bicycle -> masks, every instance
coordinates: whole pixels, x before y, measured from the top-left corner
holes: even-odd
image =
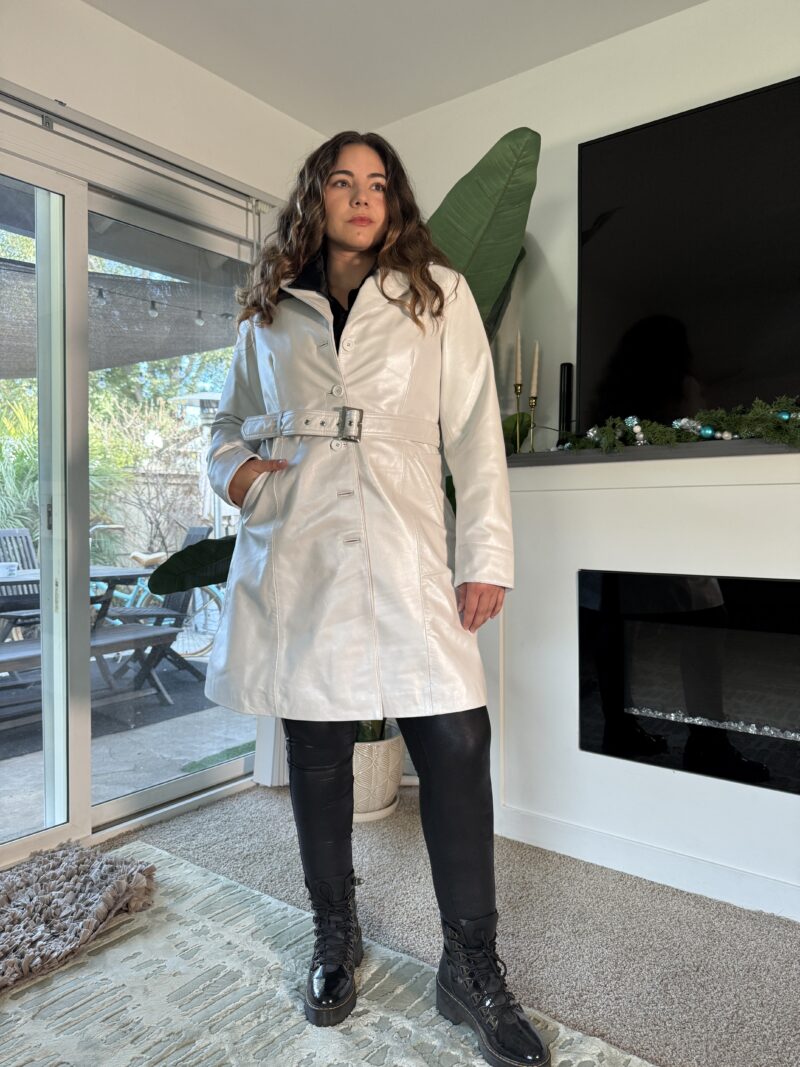
[[[119,625],[132,618],[144,622],[150,620],[155,624],[175,625],[181,628],[172,647],[184,658],[200,657],[210,652],[224,605],[224,587],[215,584],[192,589],[189,602],[182,611],[171,609],[168,597],[150,592],[146,577],[139,577],[129,593],[124,595],[124,604],[110,608],[106,619],[112,624]],[[167,558],[167,553],[148,554],[131,551],[130,558],[133,563],[145,567],[156,566]]]

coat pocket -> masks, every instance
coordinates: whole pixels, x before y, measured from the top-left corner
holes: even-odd
[[[252,508],[252,506],[268,476],[275,472],[269,471],[262,471],[256,477],[249,486],[241,503],[240,508],[240,522],[245,520]]]
[[[445,490],[445,478],[444,461],[442,455],[438,450],[429,452],[428,451],[414,450],[412,462],[417,463],[424,481],[428,488],[430,499],[441,505],[444,510],[444,515],[454,519],[454,514]],[[432,448],[436,446],[425,446]]]
[[[455,559],[455,519],[444,489],[444,479],[441,456],[438,452],[432,453],[415,450],[407,458],[407,484],[410,498],[414,500],[414,507],[420,575],[424,576],[453,570]]]
[[[252,526],[254,522],[259,525],[265,519],[272,521],[275,517],[277,505],[274,498],[276,494],[270,493],[270,500],[264,503],[263,507],[259,506],[264,496],[263,490],[276,477],[283,477],[286,473],[286,468],[276,470],[269,470],[260,472],[248,488],[242,501],[240,512],[240,524],[246,524]],[[281,435],[271,439],[271,451],[269,455],[262,458],[276,460],[283,458],[284,447],[287,439]]]

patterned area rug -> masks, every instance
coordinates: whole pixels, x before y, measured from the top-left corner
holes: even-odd
[[[286,1067],[480,1067],[484,1062],[471,1029],[445,1021],[435,1007],[435,969],[364,937],[365,958],[357,973],[359,994],[355,1010],[337,1027],[316,1028],[303,1015],[303,994],[313,943],[312,915],[148,845],[136,841],[108,853],[155,864],[155,903],[146,911],[118,917],[84,953],[54,972],[0,997],[0,1046],[3,1064],[43,1067],[86,1067],[87,1063],[115,1067],[248,1067],[259,1064]],[[552,1067],[652,1067],[646,1062],[528,1011],[551,1043]]]

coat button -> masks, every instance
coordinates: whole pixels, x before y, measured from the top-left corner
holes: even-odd
[[[332,391],[333,395],[339,397],[343,395],[344,390],[341,385],[338,384],[333,386]]]
[[[337,450],[341,449],[343,445],[343,440],[335,439],[330,442],[330,446],[332,450]]]
[[[342,347],[348,350],[351,349],[353,343],[351,339],[347,339],[342,343]]]

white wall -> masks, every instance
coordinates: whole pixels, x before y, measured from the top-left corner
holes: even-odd
[[[558,410],[558,364],[576,358],[577,264],[577,144],[581,142],[800,74],[800,3],[793,0],[709,0],[699,5],[379,129],[399,152],[412,178],[424,217],[431,215],[453,184],[507,131],[524,125],[542,134],[542,152],[526,240],[527,255],[496,345],[503,411],[513,412],[513,352],[518,324],[523,336],[523,382],[529,381],[532,340],[539,338],[543,347],[537,424],[556,426]],[[536,446],[551,447],[557,435],[543,431]]]
[[[316,131],[78,0],[0,0],[0,77],[94,118],[283,200],[302,160],[325,138]]]

